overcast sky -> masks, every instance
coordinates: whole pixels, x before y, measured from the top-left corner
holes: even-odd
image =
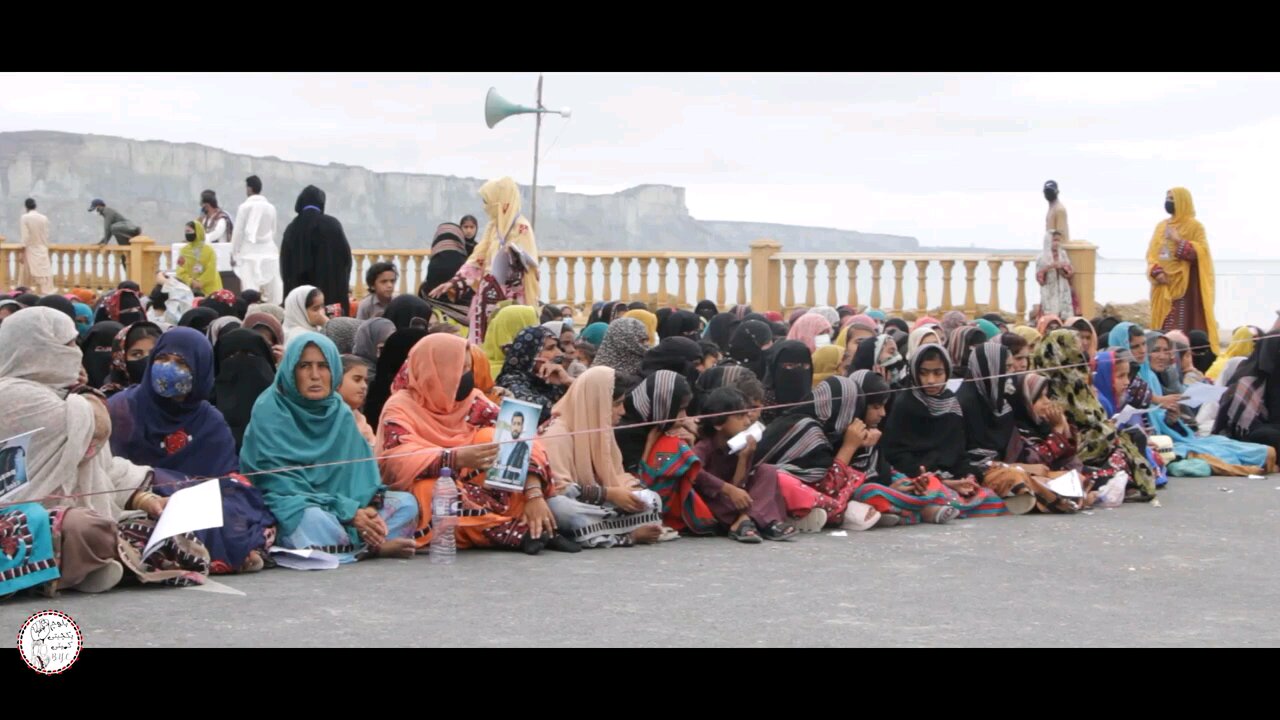
[[[544,125],[540,182],[563,191],[601,193],[647,183],[685,186],[690,212],[699,219],[774,222],[910,235],[929,245],[1038,248],[1046,206],[1040,191],[1046,178],[1059,181],[1074,237],[1091,240],[1109,257],[1140,257],[1162,212],[1164,192],[1176,184],[1189,187],[1217,258],[1280,257],[1271,219],[1274,192],[1269,180],[1280,160],[1280,75],[1093,74],[997,75],[851,74],[551,74],[546,75],[544,104],[574,108],[570,121],[549,115]],[[44,129],[204,144],[239,153],[318,163],[340,162],[372,169],[488,178],[508,174],[523,184],[532,180],[533,117],[511,117],[490,131],[483,122],[484,93],[492,85],[511,101],[532,105],[537,74],[300,74],[244,75],[0,74],[0,131]]]

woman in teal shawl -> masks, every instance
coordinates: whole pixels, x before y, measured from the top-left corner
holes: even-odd
[[[598,348],[602,341],[608,328],[608,324],[603,322],[597,322],[588,325],[580,335],[580,339],[590,343]]]
[[[336,391],[342,380],[342,361],[335,345],[325,336],[309,331],[298,335],[287,347],[273,386],[256,400],[241,452],[241,469],[262,492],[266,504],[278,520],[280,546],[297,549],[310,548],[338,555],[340,562],[347,563],[373,556],[409,557],[414,553],[413,533],[417,524],[418,506],[413,494],[386,490],[370,448],[359,432],[350,410]]]
[[[1155,435],[1168,435],[1172,440],[1175,453],[1182,459],[1192,452],[1215,457],[1228,464],[1267,468],[1270,446],[1236,440],[1218,435],[1198,437],[1180,421],[1176,412],[1166,410],[1153,404],[1151,413],[1146,414]],[[1148,331],[1147,338],[1148,356],[1138,369],[1138,376],[1148,385],[1155,396],[1162,396],[1164,392],[1160,376],[1173,362],[1171,341],[1163,333]],[[1170,423],[1170,413],[1173,417]]]

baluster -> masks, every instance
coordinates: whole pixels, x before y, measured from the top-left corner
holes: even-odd
[[[560,281],[560,271],[565,262],[566,258],[562,256],[548,257],[549,273],[550,282],[546,284],[547,303],[562,303],[566,293],[561,290]]]
[[[836,288],[837,278],[837,273],[840,261],[829,259],[824,261],[828,270],[828,281],[827,306],[835,307],[839,304],[837,298]]]
[[[895,284],[894,297],[894,312],[901,312],[903,308],[903,290],[904,270],[907,260],[893,260],[892,263],[894,267]]]
[[[816,265],[817,261],[806,259],[804,262],[806,278],[805,303],[807,307],[812,308],[816,305],[815,286]]]
[[[792,259],[783,259],[784,275],[787,285],[786,300],[785,309],[789,310],[796,307],[795,286],[795,275],[794,273],[796,260]]]
[[[630,277],[631,269],[634,263],[634,258],[623,258],[619,261],[622,268],[621,280],[622,278],[621,299],[622,302],[629,302],[631,299],[630,284]]]
[[[708,299],[706,277],[706,270],[708,262],[708,258],[697,258],[695,261],[696,265],[698,282],[697,285],[697,298],[695,302],[699,302],[704,299]]]
[[[975,260],[965,260],[964,263],[966,271],[966,282],[965,301],[964,312],[971,318],[976,317],[977,311],[975,296],[976,269],[979,261]]]
[[[917,303],[921,313],[927,313],[928,307],[926,283],[929,260],[915,260],[918,271],[918,284]]]
[[[726,272],[727,258],[715,258],[713,261],[715,265],[717,280],[717,306],[723,308],[726,306]]]
[[[858,309],[858,295],[856,281],[857,268],[859,264],[859,260],[845,260],[845,265],[849,283],[848,300],[849,306]]]
[[[882,260],[871,260],[870,262],[872,269],[872,287],[871,304],[872,308],[881,308],[881,271],[884,261]]]
[[[639,298],[642,302],[651,303],[650,297],[651,297],[649,282],[651,259],[647,257],[638,259],[640,282],[640,293]]]
[[[363,254],[354,254],[353,258],[354,262],[354,272],[356,280],[354,290],[354,294],[357,300],[363,300],[368,291],[363,281],[367,256]]]
[[[681,306],[688,304],[696,306],[697,300],[689,304],[687,297],[687,275],[690,259],[686,257],[678,259],[677,263],[678,281],[679,283],[676,295],[676,303]]]
[[[566,258],[567,268],[567,282],[566,303],[572,306],[576,305],[576,274],[577,258],[570,256]]]
[[[616,297],[613,292],[612,278],[614,259],[608,255],[600,258],[602,268],[603,284],[603,300],[609,302],[615,301]]]
[[[594,285],[594,273],[595,257],[583,257],[584,293],[584,300],[586,307],[586,311],[589,315],[591,309],[595,302]]]
[[[1029,262],[1027,261],[1014,261],[1017,275],[1016,321],[1022,321],[1026,316],[1027,307],[1026,286],[1026,272]]]
[[[953,310],[951,289],[952,277],[952,273],[955,262],[954,260],[941,260],[940,264],[943,270],[943,285],[941,303],[942,312]]]
[[[1000,312],[999,297],[999,273],[1003,260],[988,260],[987,263],[990,270],[990,291],[989,312]]]
[[[737,301],[739,305],[745,305],[747,302],[747,285],[746,280],[748,272],[748,259],[740,257],[735,260],[738,271]]]
[[[671,258],[667,257],[658,257],[656,260],[659,272],[659,303],[663,305],[670,305],[670,294],[668,288],[668,276],[671,265]]]

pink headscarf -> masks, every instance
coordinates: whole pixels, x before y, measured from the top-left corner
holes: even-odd
[[[940,326],[940,322],[935,318],[926,315],[920,318],[913,324],[912,329],[917,329],[924,326],[931,325],[936,325]]]
[[[787,337],[788,340],[800,340],[812,353],[816,351],[815,338],[820,335],[831,335],[833,330],[830,322],[820,315],[812,314],[806,314],[800,318],[792,325]]]

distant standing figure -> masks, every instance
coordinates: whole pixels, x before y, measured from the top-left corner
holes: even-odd
[[[340,220],[324,213],[326,197],[324,191],[312,184],[301,191],[295,204],[296,218],[285,228],[280,255],[281,274],[286,295],[298,286],[311,285],[321,290],[329,304],[325,311],[329,317],[350,316],[350,278],[352,263],[351,250]]]
[[[206,242],[210,244],[228,244],[232,242],[234,224],[228,213],[219,207],[216,192],[212,190],[203,190],[200,197],[201,220],[205,233]],[[241,289],[238,277],[234,274],[229,255],[218,254],[217,269],[222,280],[223,286],[238,295]]]
[[[1057,182],[1049,179],[1044,186],[1044,197],[1049,202],[1042,252],[1037,259],[1036,274],[1037,281],[1041,288],[1041,298],[1040,309],[1041,315],[1056,315],[1064,318],[1077,314],[1071,280],[1074,272],[1070,260],[1062,246],[1069,241],[1069,234],[1066,209],[1057,197],[1059,192]]]
[[[280,270],[280,255],[275,239],[277,224],[277,210],[261,193],[263,186],[259,176],[252,175],[246,178],[246,200],[240,205],[235,218],[231,257],[232,265],[241,282],[242,290],[258,290],[261,294],[263,303],[278,305],[283,302],[284,294]]]
[[[102,199],[92,199],[89,212],[97,211],[104,218],[104,235],[97,245],[106,246],[113,237],[120,246],[128,246],[133,238],[141,234],[141,229],[137,224],[130,221],[119,212],[107,206]]]
[[[27,212],[21,217],[20,228],[20,235],[23,246],[24,269],[27,277],[20,285],[29,284],[33,286],[36,294],[43,296],[53,294],[55,289],[52,279],[52,272],[48,250],[50,232],[48,218],[37,211],[37,205],[35,199],[27,198],[24,204]]]
[[[1157,224],[1147,251],[1148,274],[1151,285],[1151,327],[1167,332],[1173,330],[1206,330],[1212,350],[1217,351],[1220,341],[1214,311],[1214,269],[1204,227],[1196,218],[1192,197],[1187,189],[1179,187],[1171,189],[1166,195],[1164,209],[1172,217]]]

